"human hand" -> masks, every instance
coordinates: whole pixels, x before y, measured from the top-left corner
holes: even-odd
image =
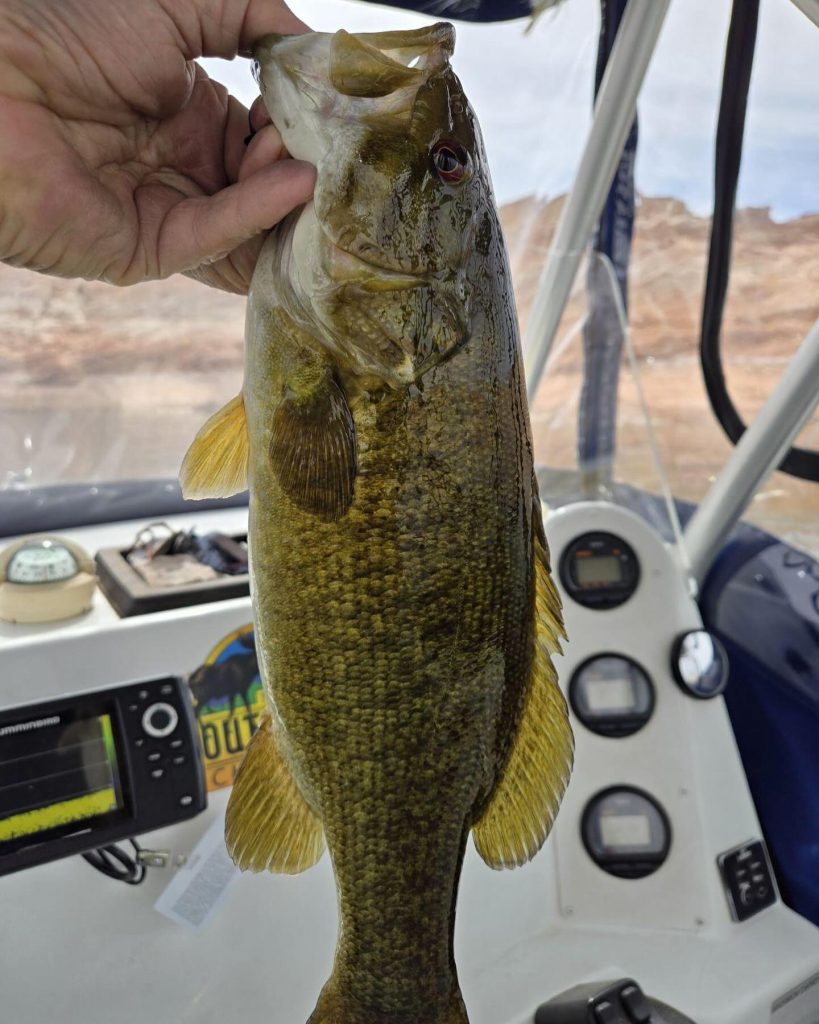
[[[245,108],[193,62],[195,57],[247,54],[254,41],[268,32],[299,32],[307,29],[279,0],[0,0],[0,261],[61,276],[97,279],[123,285],[183,272],[230,291],[246,292],[265,231],[310,196],[316,175],[309,165],[287,158],[279,136],[260,107],[253,107],[254,127],[264,127],[245,148],[249,117]]]

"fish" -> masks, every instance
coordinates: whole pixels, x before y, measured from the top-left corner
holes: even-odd
[[[455,965],[453,939],[458,883],[469,836],[482,859],[495,870],[524,864],[540,849],[552,825],[572,768],[573,738],[552,658],[565,638],[560,600],[553,582],[537,487],[512,283],[478,122],[450,63],[455,44],[452,25],[440,23],[410,31],[312,33],[262,38],[253,49],[261,95],[290,155],[317,166],[314,197],[268,234],[248,294],[243,390],[201,428],[181,466],[182,491],[189,497],[226,496],[248,487],[250,569],[256,643],[267,708],[235,779],[226,814],[226,845],[240,869],[289,873],[305,871],[329,849],[337,889],[339,926],[334,965],[308,1024],[466,1024],[468,1019]]]

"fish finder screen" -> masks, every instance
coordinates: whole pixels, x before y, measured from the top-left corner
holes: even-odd
[[[623,582],[623,571],[619,558],[612,556],[598,556],[578,557],[575,562],[575,571],[577,582],[580,586]]]
[[[78,823],[119,810],[124,806],[120,782],[111,716],[103,714],[64,721],[62,715],[54,715],[0,726],[0,844]]]

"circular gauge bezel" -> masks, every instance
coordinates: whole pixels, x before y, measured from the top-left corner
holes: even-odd
[[[21,586],[42,586],[51,584],[62,583],[75,578],[82,570],[79,560],[71,549],[66,544],[52,539],[45,538],[26,542],[16,549],[11,555],[5,568],[5,580],[10,583]],[[56,559],[69,559],[72,567],[70,571],[59,575],[38,579],[14,579],[15,566],[24,560],[26,556],[33,553],[40,555],[47,553]],[[45,563],[46,559],[40,559],[41,563]]]
[[[632,546],[622,537],[605,530],[592,530],[577,536],[564,550],[561,556],[559,568],[561,582],[567,594],[578,604],[595,611],[605,611],[620,607],[628,601],[638,589],[641,577],[640,562]],[[624,568],[624,581],[619,583],[582,584],[572,571],[577,553],[584,546],[596,546],[611,549],[604,557],[616,557]]]
[[[588,856],[600,870],[614,877],[630,880],[638,880],[654,874],[667,861],[673,840],[673,831],[669,817],[659,800],[644,790],[628,784],[610,786],[594,794],[587,802],[582,813],[580,825],[580,837]],[[656,811],[664,829],[664,840],[660,851],[649,859],[645,855],[633,854],[624,854],[616,859],[612,857],[608,863],[602,861],[591,845],[588,834],[591,818],[601,802],[611,795],[624,793],[636,796],[644,800]]]
[[[709,700],[722,694],[727,687],[729,676],[729,660],[727,651],[719,638],[705,628],[688,631],[680,635],[674,643],[672,654],[672,673],[676,683],[685,694],[693,699],[700,700]],[[722,674],[717,688],[706,692],[699,692],[694,684],[689,683],[683,676],[680,667],[680,657],[683,645],[687,639],[694,634],[706,634],[712,642],[719,656],[722,666]]]
[[[569,702],[575,716],[589,731],[604,738],[621,739],[633,735],[643,729],[651,719],[656,705],[656,687],[648,671],[636,660],[620,652],[614,651],[601,651],[587,658],[576,667],[570,679],[568,689]],[[648,695],[648,708],[644,715],[622,715],[612,714],[612,720],[609,726],[594,723],[580,707],[578,693],[581,684],[580,680],[583,673],[591,665],[604,658],[615,658],[624,662],[633,667],[646,682]]]

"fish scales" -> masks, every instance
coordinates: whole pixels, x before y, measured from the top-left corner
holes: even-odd
[[[513,548],[525,531],[505,532],[509,507],[522,507],[518,474],[497,457],[497,480],[475,472],[473,461],[486,444],[483,427],[472,440],[455,417],[447,447],[439,436],[436,465],[429,467],[424,435],[414,424],[435,410],[437,389],[429,388],[430,399],[384,399],[391,406],[368,431],[366,424],[356,432],[368,446],[357,480],[356,498],[346,518],[331,524],[284,505],[270,472],[263,441],[250,455],[254,497],[251,506],[252,558],[276,568],[264,588],[257,588],[257,642],[271,654],[267,660],[276,710],[290,741],[298,776],[321,815],[340,885],[341,940],[336,978],[356,1004],[392,1014],[417,1012],[419,995],[432,1012],[435,982],[442,986],[445,1007],[451,998],[453,894],[472,808],[491,783],[487,770],[507,671],[520,679],[529,659],[530,627],[523,628],[530,587],[525,552]],[[329,598],[315,574],[315,553],[320,553],[326,576],[342,584]],[[451,810],[446,829],[439,825],[443,806]],[[498,543],[504,534],[513,542],[511,552]],[[485,423],[485,416],[468,416],[468,424]],[[518,580],[501,587],[518,565]]]
[[[449,25],[405,33],[313,35],[262,41],[256,49],[263,96],[291,152],[318,164],[315,201],[271,233],[260,255],[249,298],[244,393],[201,431],[182,470],[187,493],[216,493],[249,483],[251,572],[256,642],[269,710],[247,753],[227,810],[227,840],[236,863],[254,870],[302,871],[329,849],[339,896],[339,937],[333,970],[310,1024],[465,1024],[467,1017],[456,974],[453,945],[458,880],[470,830],[483,857],[493,867],[513,866],[530,858],[545,840],[568,776],[573,744],[549,657],[563,631],[542,531],[509,270],[477,125],[448,62],[453,37]]]

